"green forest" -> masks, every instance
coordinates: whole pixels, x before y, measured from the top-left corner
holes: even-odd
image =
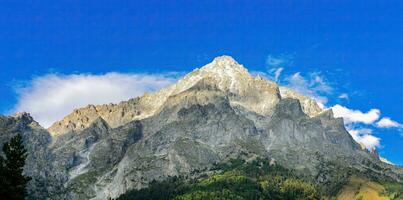
[[[264,199],[291,200],[299,199],[308,200],[312,200],[321,199],[321,195],[313,185],[295,176],[293,172],[278,165],[270,165],[269,160],[258,159],[248,163],[241,159],[235,159],[225,164],[217,164],[214,168],[215,173],[209,176],[205,175],[196,179],[191,180],[175,177],[171,177],[161,182],[153,181],[148,188],[130,191],[118,198],[120,200],[194,200],[217,199],[223,200]]]

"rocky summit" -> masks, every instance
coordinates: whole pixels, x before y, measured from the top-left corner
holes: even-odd
[[[45,130],[26,113],[8,117],[0,117],[0,137],[2,142],[19,133],[23,135],[29,152],[25,173],[34,178],[29,185],[29,197],[40,199],[105,199],[116,198],[130,190],[146,187],[152,180],[163,180],[171,176],[197,176],[197,172],[208,171],[214,164],[238,157],[252,159],[257,157],[268,158],[321,185],[329,184],[329,188],[334,187],[330,184],[335,176],[332,170],[346,168],[376,177],[402,182],[403,176],[401,168],[382,162],[376,152],[370,152],[356,143],[344,127],[343,119],[334,117],[331,110],[322,109],[314,100],[259,76],[253,77],[247,69],[228,56],[221,56],[199,69],[195,69],[174,84],[155,93],[149,93],[117,104],[93,105],[77,109]]]

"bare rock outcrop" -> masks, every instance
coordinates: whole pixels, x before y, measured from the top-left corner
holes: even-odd
[[[131,189],[146,187],[150,181],[177,175],[191,176],[198,171],[208,170],[214,163],[221,162],[234,157],[243,156],[247,158],[259,157],[269,157],[274,161],[309,177],[317,177],[318,184],[327,182],[332,177],[327,173],[333,168],[325,163],[330,162],[342,163],[346,167],[399,181],[403,180],[401,168],[381,162],[375,152],[371,153],[358,145],[346,130],[342,118],[334,118],[332,110],[324,110],[312,99],[285,87],[280,87],[274,82],[250,75],[246,69],[229,56],[221,56],[199,69],[194,70],[174,84],[155,93],[151,93],[116,104],[92,105],[77,109],[61,120],[55,123],[47,130],[43,129],[27,114],[20,114],[13,117],[0,117],[0,137],[2,142],[14,134],[23,133],[30,151],[26,173],[38,177],[38,182],[31,184],[32,196],[42,199],[104,199],[115,198]],[[48,185],[39,188],[40,181],[45,181]]]

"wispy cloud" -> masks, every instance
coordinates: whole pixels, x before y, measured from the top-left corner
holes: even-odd
[[[69,75],[55,74],[50,74],[34,78],[25,85],[17,87],[18,101],[13,111],[18,112],[24,111],[30,113],[39,123],[45,127],[49,126],[53,123],[72,111],[73,109],[91,104],[117,103],[124,100],[141,95],[145,92],[157,90],[174,82],[176,78],[176,74],[133,74],[115,73],[113,72],[100,75],[88,74],[73,74]]]
[[[328,98],[333,92],[333,88],[325,79],[320,72],[306,72],[304,76],[302,72],[298,72],[291,74],[284,74],[286,67],[291,67],[294,63],[294,54],[269,54],[266,59],[266,64],[267,72],[253,72],[253,74],[263,76],[278,83],[293,89],[302,94],[310,97],[314,99],[318,102],[321,107],[327,107],[325,106],[328,102]]]
[[[397,128],[402,129],[403,125],[386,117],[379,120],[381,116],[381,110],[373,108],[366,112],[356,109],[351,109],[339,104],[332,106],[328,106],[329,102],[337,102],[337,99],[350,101],[350,95],[345,92],[337,94],[338,89],[332,86],[322,73],[318,72],[298,72],[291,74],[284,73],[287,69],[287,67],[293,65],[294,60],[294,56],[285,54],[275,55],[271,54],[267,56],[266,61],[267,73],[261,72],[255,72],[283,85],[293,89],[306,96],[313,98],[323,108],[330,108],[333,110],[335,117],[342,117],[349,132],[356,141],[369,149],[380,146],[381,139],[372,134],[373,128]],[[356,126],[361,127],[368,127],[366,128],[351,128]]]
[[[349,95],[347,93],[343,93],[339,95],[338,98],[341,99],[349,100]]]
[[[332,93],[333,89],[324,79],[319,73],[311,73],[306,77],[302,76],[300,72],[297,72],[285,78],[285,85],[299,92],[304,95],[308,96],[314,99],[319,103],[323,105],[325,105],[328,101],[328,100],[327,96]]]
[[[380,128],[403,128],[403,124],[401,124],[395,121],[388,117],[384,117],[376,123],[376,126]]]
[[[280,68],[273,68],[269,70],[269,73],[272,74],[273,80],[276,82],[280,81],[279,80],[279,78],[284,69],[283,67],[278,67]]]
[[[293,64],[294,56],[291,54],[279,54],[277,55],[273,54],[269,54],[266,59],[266,62],[267,68],[273,68],[286,67]]]
[[[268,73],[264,73],[265,76],[272,80],[276,82],[279,82],[280,79],[279,79],[284,69],[284,67],[287,67],[293,64],[293,62],[294,56],[290,54],[269,54],[266,59],[266,68]]]

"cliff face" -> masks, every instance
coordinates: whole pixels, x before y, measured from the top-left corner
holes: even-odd
[[[9,117],[0,116],[0,149],[6,141],[8,141],[17,134],[21,134],[23,138],[25,146],[28,152],[26,163],[24,169],[24,173],[32,178],[28,185],[28,192],[31,197],[40,199],[45,196],[51,195],[55,197],[59,196],[58,194],[64,193],[65,193],[63,183],[66,179],[61,176],[53,166],[54,157],[49,148],[52,138],[48,131],[44,129],[27,113],[19,113]]]
[[[215,58],[212,63],[208,64],[200,69],[196,69],[181,79],[175,84],[158,92],[150,94],[145,94],[144,96],[126,101],[119,104],[111,104],[95,106],[93,105],[78,109],[60,121],[53,124],[48,130],[54,135],[59,135],[71,131],[77,131],[82,130],[90,125],[96,118],[101,117],[112,127],[117,127],[134,120],[140,120],[152,116],[162,108],[168,97],[176,95],[192,87],[201,80],[208,80],[213,85],[226,94],[232,106],[241,106],[253,112],[263,115],[270,115],[274,106],[280,100],[281,96],[300,99],[304,110],[312,117],[322,111],[314,101],[287,88],[281,87],[281,95],[280,89],[276,83],[264,79],[260,77],[254,77],[249,74],[246,68],[239,64],[229,56],[224,56]]]
[[[12,117],[0,122],[1,130],[14,130],[5,132],[4,137],[19,132],[27,136],[27,144],[33,146],[30,152],[31,156],[46,156],[40,159],[45,165],[43,179],[62,182],[62,186],[56,184],[45,187],[44,196],[73,199],[103,199],[114,198],[130,189],[144,187],[151,181],[177,175],[192,175],[195,171],[206,170],[215,163],[224,161],[232,157],[242,156],[248,158],[259,156],[270,157],[285,166],[294,169],[307,176],[322,177],[319,181],[325,181],[327,175],[319,168],[324,160],[341,162],[346,166],[362,171],[369,170],[374,173],[390,177],[402,182],[401,170],[379,161],[378,157],[362,149],[351,137],[344,127],[342,119],[334,118],[331,110],[322,110],[315,101],[287,88],[279,87],[276,83],[257,77],[251,76],[245,68],[228,56],[217,57],[212,63],[190,73],[173,85],[158,92],[149,94],[117,104],[90,106],[78,109],[60,121],[55,123],[46,131],[30,119],[31,123]],[[26,171],[30,173],[40,167],[35,160],[30,159]],[[31,141],[32,132],[41,135],[41,142]],[[43,153],[39,153],[33,148],[40,148]],[[21,127],[13,129],[7,124],[16,124],[11,127]]]

